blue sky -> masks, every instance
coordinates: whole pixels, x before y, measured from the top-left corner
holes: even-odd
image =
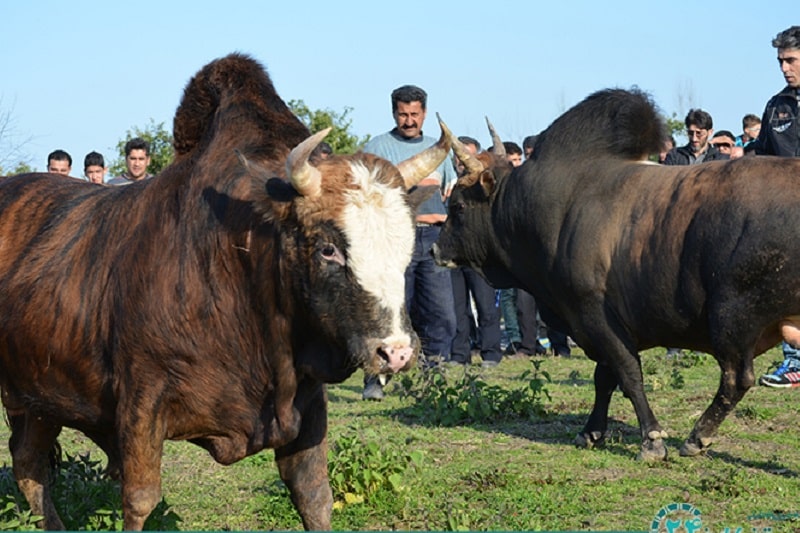
[[[73,175],[81,174],[83,156],[93,149],[114,160],[116,143],[134,126],[144,127],[152,120],[169,128],[186,82],[207,62],[235,51],[248,53],[265,65],[283,100],[303,100],[311,109],[351,110],[352,132],[360,136],[382,133],[392,126],[389,92],[406,83],[422,86],[429,93],[428,112],[439,112],[455,133],[489,141],[483,116],[489,116],[503,139],[517,141],[548,126],[557,116],[589,94],[603,88],[637,86],[651,93],[665,114],[683,117],[691,106],[710,111],[716,128],[741,133],[741,117],[747,113],[761,114],[767,99],[784,85],[770,40],[780,31],[800,22],[786,14],[793,3],[745,2],[675,2],[666,4],[637,1],[602,2],[538,1],[453,2],[432,0],[303,2],[246,1],[138,2],[42,1],[2,1],[0,13],[0,111],[11,112],[11,129],[0,142],[26,140],[21,156],[35,168],[44,169],[48,152],[59,147],[74,157]],[[431,113],[424,132],[439,136]]]

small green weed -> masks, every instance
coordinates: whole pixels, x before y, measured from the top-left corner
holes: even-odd
[[[412,413],[429,420],[434,424],[447,427],[468,422],[489,422],[517,417],[533,420],[541,418],[547,414],[543,401],[551,399],[545,384],[551,381],[548,372],[539,369],[542,361],[531,359],[534,368],[523,372],[519,379],[527,383],[521,387],[509,389],[496,385],[489,385],[479,374],[467,367],[456,381],[439,367],[403,375],[400,385],[402,398],[413,400]]]
[[[422,464],[422,452],[416,451],[405,453],[401,451],[405,447],[397,446],[382,446],[377,443],[378,436],[373,433],[366,434],[351,428],[331,445],[328,455],[328,470],[330,482],[334,497],[340,507],[345,504],[361,503],[380,491],[390,490],[398,494],[404,490],[402,482],[404,473],[409,466]],[[369,439],[370,434],[375,440]]]

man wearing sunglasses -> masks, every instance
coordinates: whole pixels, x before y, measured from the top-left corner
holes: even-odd
[[[667,154],[664,161],[664,165],[691,165],[709,161],[729,159],[729,155],[721,153],[717,148],[708,142],[713,134],[713,121],[710,114],[700,109],[691,109],[685,118],[686,134],[688,138],[687,145],[674,148]]]

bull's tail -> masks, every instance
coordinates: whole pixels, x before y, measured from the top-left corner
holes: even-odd
[[[562,158],[588,158],[602,156],[616,156],[631,160],[640,160],[659,152],[668,133],[664,122],[656,106],[647,94],[635,88],[631,90],[615,89],[605,89],[592,94],[559,117],[540,135],[534,150],[534,158],[541,159],[550,156]]]

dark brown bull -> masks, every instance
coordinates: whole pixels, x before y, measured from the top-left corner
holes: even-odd
[[[263,67],[248,57],[235,54],[208,64],[188,83],[174,121],[176,161],[155,179],[113,189],[46,174],[20,175],[0,182],[0,384],[12,431],[10,442],[14,474],[32,509],[48,529],[63,529],[48,490],[48,455],[64,425],[82,431],[108,454],[110,469],[120,474],[125,529],[139,529],[161,497],[160,466],[164,440],[188,440],[205,448],[220,463],[229,464],[266,447],[274,447],[277,466],[307,529],[329,529],[332,500],[326,468],[326,382],[341,382],[359,367],[376,374],[406,370],[415,360],[419,344],[404,309],[404,271],[411,257],[414,236],[412,212],[422,197],[405,191],[444,160],[449,146],[445,139],[418,157],[396,167],[371,155],[334,156],[312,167],[307,158],[326,132],[311,136],[276,93]]]
[[[800,187],[800,159],[748,157],[733,161],[667,167],[646,163],[641,160],[660,149],[664,127],[650,98],[637,91],[607,90],[593,94],[559,118],[538,138],[533,158],[515,170],[485,153],[473,158],[455,140],[454,149],[470,170],[452,190],[448,219],[434,251],[441,264],[469,265],[479,271],[496,287],[519,286],[534,294],[547,324],[569,333],[597,364],[595,373],[596,405],[576,442],[589,448],[602,442],[606,432],[609,401],[617,385],[631,401],[639,421],[643,443],[640,456],[645,459],[666,458],[665,434],[645,398],[639,351],[656,346],[680,347],[712,353],[721,368],[720,386],[712,403],[698,420],[681,450],[681,455],[695,455],[707,449],[722,421],[754,383],[753,358],[781,341],[781,328],[793,329],[800,314]]]

